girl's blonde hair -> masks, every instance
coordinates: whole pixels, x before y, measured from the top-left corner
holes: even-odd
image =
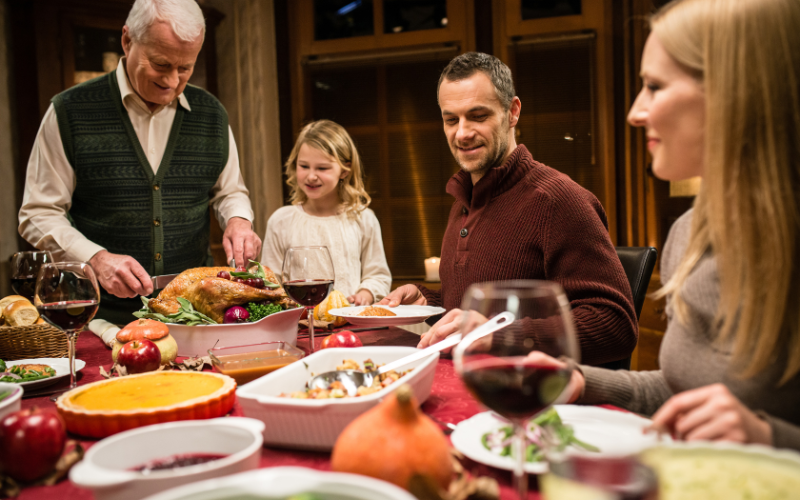
[[[743,377],[752,377],[777,362],[783,365],[781,385],[800,372],[800,241],[800,206],[797,201],[800,194],[800,3],[796,0],[678,0],[668,4],[651,18],[651,30],[674,59],[702,79],[706,100],[706,139],[702,190],[695,201],[690,243],[675,274],[659,293],[670,297],[679,320],[686,322],[687,308],[680,289],[703,255],[710,251],[717,260],[721,296],[718,313],[721,342],[732,341],[733,358]]]
[[[371,204],[371,198],[366,191],[363,180],[363,166],[357,149],[351,137],[341,125],[329,120],[320,120],[308,124],[302,129],[288,159],[285,164],[287,183],[291,187],[290,198],[292,204],[300,204],[307,201],[307,197],[297,183],[297,161],[300,149],[303,144],[307,144],[326,154],[332,161],[336,161],[347,174],[339,183],[337,190],[340,203],[349,217],[354,218]]]

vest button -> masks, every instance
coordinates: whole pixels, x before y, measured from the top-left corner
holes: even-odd
[[[153,188],[155,191],[159,191],[160,190],[160,186],[157,184],[155,184],[154,183]]]
[[[468,230],[465,228],[464,228],[460,231],[460,235],[462,238],[467,236],[468,234]]]
[[[467,215],[468,211],[466,207],[462,207],[462,213],[463,215]]]
[[[160,225],[160,220],[158,219],[154,219],[153,224],[154,222],[154,226],[159,227]]]
[[[155,259],[156,261],[160,261],[162,256],[161,257],[161,253],[156,253],[155,255]]]

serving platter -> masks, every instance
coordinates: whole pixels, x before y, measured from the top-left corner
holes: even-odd
[[[411,325],[420,323],[433,316],[445,313],[445,309],[440,307],[409,305],[401,305],[391,308],[387,306],[357,306],[330,310],[328,313],[334,316],[345,318],[349,323],[359,326],[390,326]],[[358,316],[366,307],[378,307],[391,311],[396,316]]]
[[[54,369],[56,373],[53,377],[27,382],[23,382],[16,384],[30,391],[52,385],[60,381],[64,377],[69,377],[70,372],[68,358],[35,358],[33,359],[27,359],[11,361],[6,361],[6,366],[9,368],[16,365],[25,364],[42,364],[47,365]],[[75,370],[76,374],[84,368],[86,364],[83,360],[75,359]]]

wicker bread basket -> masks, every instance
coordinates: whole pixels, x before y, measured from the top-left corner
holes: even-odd
[[[0,360],[11,361],[22,359],[51,358],[68,357],[68,345],[66,335],[58,329],[50,325],[44,324],[35,325],[16,327],[0,326]]]

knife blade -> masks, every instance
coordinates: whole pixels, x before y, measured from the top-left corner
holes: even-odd
[[[163,289],[167,285],[175,278],[180,274],[172,274],[170,275],[166,275],[152,276],[151,278],[154,290],[159,290]]]

